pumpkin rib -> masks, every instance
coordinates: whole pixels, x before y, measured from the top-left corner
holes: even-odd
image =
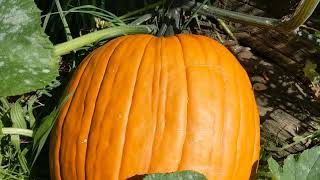
[[[247,108],[245,105],[243,111],[248,117],[245,120],[246,124],[243,125],[247,127],[247,128],[251,136],[248,137],[244,134],[248,132],[244,132],[243,137],[244,140],[246,136],[247,138],[245,142],[244,141],[245,146],[242,147],[246,148],[246,150],[244,154],[246,155],[246,159],[245,162],[249,164],[248,169],[249,167],[248,171],[243,170],[241,167],[240,162],[238,162],[238,167],[236,170],[243,172],[247,172],[250,174],[246,174],[246,177],[250,177],[250,175],[253,163],[253,156],[255,149],[255,145],[254,147],[255,141],[255,136],[256,136],[254,128],[256,123],[255,120],[254,113],[250,113],[255,108],[254,105],[255,101],[251,98],[252,96],[252,91],[250,87],[250,80],[247,75],[246,71],[241,67],[240,70],[239,74],[241,75],[244,82],[242,83],[237,82],[241,87],[243,95],[241,96],[243,97],[245,102],[247,102]]]
[[[152,87],[151,91],[152,93],[152,97],[154,97],[156,98],[152,100],[152,104],[153,102],[157,102],[152,105],[152,118],[155,122],[153,133],[153,138],[151,146],[151,155],[149,164],[148,168],[148,172],[150,172],[151,168],[152,160],[154,149],[155,144],[156,140],[156,134],[158,126],[157,127],[159,104],[160,100],[160,92],[156,89],[160,89],[161,70],[161,53],[162,45],[160,42],[160,48],[158,48],[158,56],[154,57],[160,59],[160,67],[158,71],[156,71],[157,69],[157,64],[159,60],[154,63],[153,67],[154,71]],[[155,41],[162,41],[158,38],[156,38]],[[157,84],[157,87],[155,88],[154,89],[154,84]],[[153,83],[156,82],[158,83]],[[157,78],[158,77],[160,78]],[[154,92],[155,91],[157,92]]]
[[[73,95],[71,95],[67,101],[63,106],[64,106],[60,113],[55,126],[54,128],[54,132],[51,134],[51,139],[53,139],[50,143],[51,145],[50,152],[52,148],[54,152],[49,154],[54,154],[53,160],[51,156],[50,156],[52,160],[50,160],[51,164],[50,162],[51,167],[54,167],[53,163],[54,163],[59,167],[54,168],[55,170],[56,171],[51,171],[51,176],[55,178],[57,180],[61,180],[61,171],[60,160],[57,161],[59,158],[60,145],[62,136],[61,135],[60,131],[58,131],[58,129],[62,129],[66,114],[68,113],[68,109],[70,108],[71,103],[73,100]],[[69,94],[71,90],[73,85],[76,86],[75,88],[79,87],[77,85],[80,81],[83,76],[82,75],[86,68],[93,54],[92,54],[86,58],[82,63],[81,68],[79,68],[75,71],[75,75],[72,77],[71,82],[68,86],[63,97],[67,97]],[[52,137],[53,136],[57,136],[57,133],[59,137],[53,138]],[[63,120],[59,119],[63,116],[64,116]],[[56,151],[58,151],[58,154],[56,154]],[[55,144],[59,144],[58,146]],[[67,109],[67,110],[64,109],[68,108]],[[59,139],[59,141],[56,140]],[[78,80],[76,79],[79,78]],[[62,121],[61,123],[59,122]]]
[[[160,142],[160,145],[163,140],[164,134],[166,132],[164,132],[166,128],[167,120],[167,111],[166,111],[168,92],[168,79],[169,73],[168,75],[168,70],[166,67],[165,71],[166,70],[165,74],[166,76],[165,86],[164,90],[165,88],[165,93],[162,94],[166,95],[162,98],[164,98],[164,117],[162,131],[163,129],[161,136],[159,140]],[[163,69],[162,67],[163,59],[164,61],[163,52],[165,49],[166,48],[161,48],[162,55],[161,56],[161,69]],[[165,38],[161,38],[161,43],[163,46],[165,39]]]
[[[90,150],[93,149],[94,153],[90,153],[90,157],[88,156],[88,152],[86,156],[86,161],[88,168],[86,168],[86,172],[92,172],[92,170],[100,169],[99,168],[99,164],[94,160],[98,157],[95,156],[100,153],[98,151],[99,145],[95,142],[100,142],[102,137],[100,135],[103,127],[102,125],[104,121],[102,117],[99,122],[97,118],[96,115],[93,116],[95,125],[93,128],[93,124],[91,122],[90,130],[89,132],[93,131],[97,132],[98,136],[98,140],[97,141],[91,140],[93,135],[93,133],[91,133],[88,137],[90,145],[88,151],[92,151]],[[124,41],[126,40],[130,40],[130,36],[124,36],[120,38],[122,39],[115,39],[117,43],[116,47],[113,50],[110,57],[109,56],[109,60],[107,68],[108,69],[110,68],[109,63],[112,63],[112,59],[113,60],[116,53],[122,46],[123,45],[129,42]],[[118,73],[122,60],[117,66],[115,70],[113,70],[114,72],[114,76],[112,79],[110,93],[112,92],[114,88],[114,84],[117,78]],[[110,105],[110,98],[109,98],[107,102],[106,103],[105,101],[106,105],[102,113],[103,118],[104,117],[108,108]],[[95,179],[94,177],[98,175],[94,173],[86,175],[89,179]],[[103,81],[107,81],[110,77],[108,77],[106,73],[103,80]],[[91,171],[87,170],[90,169],[89,165],[91,164],[92,164],[92,166]],[[104,139],[104,141],[110,142],[110,139]],[[90,143],[96,143],[94,146]],[[95,127],[97,127],[97,129],[92,129]],[[97,96],[102,95],[101,93]],[[110,97],[111,95],[111,94],[108,96]],[[93,163],[92,160],[90,160],[93,159]]]
[[[107,59],[107,62],[102,75],[102,79],[98,88],[94,105],[94,109],[98,102],[99,96],[101,93],[102,84],[105,82],[107,70],[108,67],[110,62],[110,57],[111,57],[113,53],[119,45],[120,44],[125,40],[128,38],[126,37],[121,37],[123,38],[116,40],[118,41],[111,42],[110,46],[106,46],[101,48],[100,51],[107,51],[108,48],[112,45],[114,46],[112,50],[108,53],[102,54],[104,55],[103,59]],[[87,154],[88,149],[88,145],[86,142],[85,156],[84,161],[84,163],[85,165],[88,158],[88,152]],[[87,135],[86,139],[88,140],[89,138],[89,134],[91,130],[92,125],[92,121],[90,121],[90,125],[89,126]],[[87,177],[87,171],[85,167],[84,166],[84,171],[83,169],[84,175],[84,179],[88,178]],[[91,116],[91,118],[92,120],[95,114],[95,111],[94,110]],[[80,137],[79,135],[78,138]]]
[[[221,137],[223,137],[225,136],[226,126],[226,118],[227,118],[226,114],[226,110],[228,109],[226,101],[228,95],[227,90],[227,83],[231,77],[224,71],[227,71],[223,68],[221,68],[219,67],[224,67],[223,62],[224,60],[225,62],[225,58],[222,58],[219,51],[215,48],[212,48],[212,51],[215,51],[215,53],[217,56],[217,65],[219,68],[216,68],[221,76],[223,80],[223,89],[224,95],[222,99],[222,103],[223,113],[220,115],[222,116],[221,119],[222,123],[221,124]],[[221,170],[226,169],[225,164],[224,162],[226,161],[224,156],[220,156],[219,161],[221,164]],[[221,142],[221,154],[225,154],[225,140]],[[209,41],[212,47],[217,47],[217,42],[211,41]],[[224,177],[226,173],[226,170],[223,171],[218,174],[222,176],[219,177]]]
[[[222,146],[222,142],[220,141],[224,127],[224,121],[219,119],[224,119],[224,110],[223,106],[224,106],[225,84],[224,80],[225,78],[224,73],[222,68],[221,70],[221,65],[220,58],[217,57],[217,53],[215,48],[217,45],[211,43],[210,39],[208,43],[208,38],[206,37],[196,35],[194,36],[198,41],[198,43],[201,48],[201,52],[203,53],[206,60],[206,66],[208,66],[208,71],[210,78],[214,85],[218,88],[222,86],[223,88],[217,90],[219,95],[224,96],[220,99],[216,99],[215,103],[215,107],[219,107],[219,111],[213,110],[213,127],[216,131],[213,133],[212,142],[213,144],[218,145],[218,147]],[[210,150],[208,159],[210,164],[214,163],[214,166],[210,166],[208,172],[208,176],[212,178],[221,177],[220,174],[222,174],[221,169],[217,163],[221,166],[223,161],[222,162],[223,156],[220,155],[224,153],[220,149],[215,149],[213,145]],[[214,53],[211,52],[214,51]]]
[[[258,163],[253,165],[256,165],[256,172],[258,169],[260,154],[260,125],[259,121],[254,121],[255,123],[255,131],[256,129],[255,136],[254,153],[253,160],[254,158],[254,162],[252,163]],[[254,104],[255,119],[259,119],[260,116],[259,113],[256,103],[256,101],[254,97],[251,97],[255,103]]]
[[[111,103],[117,101],[117,98],[112,97],[105,108],[107,111],[104,112],[103,118],[110,123],[119,128],[108,130],[109,126],[104,127],[105,123],[101,125],[103,127],[102,134],[107,132],[111,133],[109,138],[109,142],[107,146],[102,146],[97,149],[102,152],[107,154],[111,153],[116,153],[116,156],[113,157],[114,160],[109,159],[109,161],[115,161],[108,164],[113,169],[109,169],[107,173],[109,173],[111,178],[118,178],[119,172],[121,167],[121,163],[122,153],[125,141],[126,141],[125,136],[126,133],[125,130],[128,123],[128,119],[130,111],[130,107],[132,102],[132,96],[134,93],[134,89],[136,81],[137,76],[136,74],[139,67],[138,64],[141,60],[141,56],[143,56],[143,52],[137,54],[136,50],[139,50],[140,47],[146,45],[145,41],[141,41],[139,37],[133,37],[129,39],[131,43],[127,43],[123,48],[132,47],[134,44],[134,48],[130,51],[135,54],[134,58],[130,56],[132,54],[128,53],[125,59],[119,63],[119,68],[115,76],[115,79],[113,83],[111,93],[116,97],[118,93],[115,91],[119,91],[124,90],[118,85],[122,84],[120,80],[124,77],[124,72],[130,73],[131,80],[127,82],[129,87],[126,88],[127,90],[125,97],[127,100],[125,104],[117,106],[119,109],[115,109],[115,111],[121,110],[121,118],[116,122],[110,118],[114,116],[116,112],[113,112],[113,107]],[[108,158],[108,155],[103,155],[100,151],[98,159]],[[122,134],[116,139],[110,139],[112,136],[116,136],[120,133]],[[134,63],[128,67],[128,64],[127,59]],[[126,72],[129,67],[133,71]],[[101,139],[101,135],[97,138]],[[144,36],[143,38],[148,36]],[[101,134],[100,132],[97,134]],[[103,163],[99,165],[103,165]]]
[[[187,71],[186,60],[184,55],[184,51],[182,41],[179,35],[175,37],[178,39],[180,46],[180,48],[182,52],[181,55],[182,53],[182,58],[185,70],[185,74],[186,80],[185,78],[186,84],[187,98],[188,100],[186,106],[186,122],[185,129],[186,127],[185,131],[187,131],[188,123],[188,116],[189,118],[188,114],[189,100],[189,91],[188,84],[189,86],[188,79],[188,75]],[[183,150],[185,145],[186,139],[187,136],[185,136],[181,151],[181,155],[180,159],[178,163],[178,169],[180,169],[181,164],[183,156]]]
[[[101,52],[100,56],[98,56],[94,59],[107,59],[105,63],[105,66],[101,68],[104,69],[102,72],[99,82],[96,83],[100,85],[96,88],[93,88],[92,84],[95,85],[94,81],[93,83],[93,78],[97,78],[97,73],[102,71],[97,68],[95,68],[95,72],[91,78],[90,82],[91,82],[88,90],[84,98],[84,102],[83,105],[86,105],[92,101],[94,101],[93,105],[93,109],[95,109],[99,93],[100,93],[101,84],[103,83],[103,79],[105,78],[106,68],[108,67],[109,61],[109,57],[106,56],[111,56],[111,55],[118,44],[122,42],[125,38],[124,38],[118,42],[117,42],[115,46],[112,41],[110,45],[110,46],[103,47],[99,48],[98,52],[99,51],[102,51]],[[76,158],[75,162],[78,167],[76,168],[77,172],[77,174],[83,174],[82,177],[76,178],[79,179],[85,179],[86,175],[85,166],[86,162],[87,148],[87,142],[83,142],[83,141],[87,141],[90,130],[91,125],[91,121],[89,120],[89,124],[85,125],[84,126],[85,120],[85,116],[87,111],[85,111],[81,117],[80,122],[82,125],[79,131],[79,134],[77,138],[76,137],[78,143],[76,144],[77,148],[76,154]],[[78,153],[81,149],[79,142],[81,142],[81,144],[85,143],[85,148],[82,150],[85,152],[80,152],[80,156],[84,154],[83,160],[78,159],[82,157],[77,157],[79,153]],[[92,98],[96,98],[94,99],[88,98],[88,94],[94,93],[90,91],[90,88],[96,89],[95,94]],[[113,49],[110,54],[103,52],[108,48],[113,48]],[[88,119],[93,119],[92,118],[94,114],[94,111],[89,115]],[[81,139],[81,134],[84,130],[86,132],[82,136],[85,136],[83,140]],[[100,60],[97,64],[102,65],[101,61]],[[79,163],[84,162],[81,164]],[[83,165],[83,170],[82,168]]]
[[[192,36],[187,36],[181,35],[180,38],[183,49],[184,58],[185,60],[188,83],[188,94],[189,98],[188,105],[188,119],[186,138],[183,149],[182,157],[179,169],[183,170],[192,168],[205,174],[209,173],[208,166],[210,157],[211,145],[205,142],[212,138],[213,132],[211,128],[213,119],[211,116],[213,115],[212,104],[214,97],[212,89],[207,89],[212,82],[202,83],[212,79],[208,70],[210,68],[204,59],[204,55],[197,39]],[[204,124],[205,118],[211,125],[210,128]],[[204,76],[199,76],[201,72]],[[203,113],[201,113],[200,109],[203,109]],[[209,103],[204,102],[208,99]]]
[[[72,164],[64,165],[68,167],[70,171],[71,172],[63,172],[76,179],[78,179],[76,159],[77,151],[78,150],[76,144],[78,143],[74,141],[74,140],[81,129],[81,124],[79,128],[76,125],[75,121],[65,121],[64,125],[62,129],[62,136],[66,136],[62,142],[61,141],[61,146],[67,146],[66,150],[62,152],[60,151],[60,161],[62,160],[61,159],[65,159],[68,163],[72,156]],[[80,97],[80,101],[78,98],[78,101],[73,103],[79,104],[80,109],[76,109],[77,105],[71,105],[72,108],[69,108],[66,118],[68,118],[69,114],[76,110],[77,114],[78,116],[79,114],[78,120],[82,120],[84,111],[85,111],[84,102],[85,104],[85,98],[82,98],[87,94],[91,84],[94,72],[90,69],[95,69],[98,64],[98,62],[94,62],[92,58],[100,57],[99,56],[103,54],[98,49],[97,51],[91,59],[83,75],[85,78],[80,81],[79,84],[80,87],[83,87],[84,91],[76,91],[75,96],[75,97],[79,95]],[[73,131],[78,133],[69,134],[70,127],[72,127]],[[69,136],[74,135],[71,137]]]
[[[215,50],[210,47],[210,43],[206,43],[208,42],[205,40],[209,40],[205,37],[196,35],[193,37],[196,38],[198,43],[201,48],[202,53],[203,53],[206,60],[206,63],[204,64],[208,65],[208,71],[211,81],[211,82],[215,82],[213,77],[216,76],[219,76],[216,78],[221,79],[219,78],[223,79],[223,78],[220,73],[215,73],[215,75],[213,74],[212,70],[217,71],[218,68],[215,67],[220,67],[219,62],[215,62],[217,63],[214,65],[211,63],[209,58],[207,57],[212,57],[212,55],[210,56],[207,54],[213,50]],[[212,162],[213,154],[217,149],[214,148],[214,146],[211,146],[211,148],[208,162],[209,164]],[[209,176],[217,176],[214,174],[218,172],[213,172],[217,169],[212,169],[214,168],[210,166],[208,172],[207,172]],[[213,125],[217,125],[217,121],[220,121],[217,118],[216,112],[214,110],[213,114],[214,113],[212,118],[214,119],[213,121]],[[217,133],[215,131],[212,139],[213,141],[216,140],[215,134]],[[219,128],[214,126],[215,130]],[[220,59],[218,58],[217,58],[218,60]],[[222,123],[221,123],[222,125],[224,124]],[[217,144],[217,142],[214,143]],[[221,93],[220,91],[219,94]]]
[[[222,169],[225,169],[224,178],[231,179],[230,175],[233,171],[234,162],[236,154],[236,148],[234,148],[234,144],[237,143],[238,133],[239,127],[239,123],[238,119],[240,115],[240,109],[238,101],[239,97],[238,89],[236,87],[235,81],[234,77],[230,77],[229,74],[234,74],[234,65],[228,57],[226,52],[224,51],[224,47],[221,47],[217,42],[213,42],[216,48],[218,59],[222,59],[221,64],[224,68],[223,78],[225,82],[224,85],[225,89],[224,106],[225,111],[224,112],[224,117],[223,121],[224,125],[222,136],[224,140],[222,147],[222,151],[224,155],[222,158]],[[233,132],[229,132],[229,124],[233,124],[232,125]],[[233,99],[237,99],[237,101],[233,101]]]
[[[160,50],[159,48],[160,57],[159,84],[159,95],[156,116],[156,127],[155,131],[153,147],[152,152],[152,156],[149,169],[152,172],[159,171],[159,166],[163,152],[161,147],[163,144],[165,139],[163,139],[165,135],[166,131],[167,117],[166,119],[167,113],[167,104],[169,76],[168,65],[168,60],[165,56],[165,50],[164,46],[165,42],[165,38],[161,37],[160,39],[159,37],[160,45]]]
[[[91,88],[93,83],[93,79],[95,78],[97,73],[93,73],[95,74],[91,76],[90,80],[90,84],[87,90],[83,99],[83,103],[82,108],[83,110],[80,117],[81,117],[79,120],[82,126],[80,127],[78,136],[75,138],[77,143],[76,144],[76,150],[74,156],[74,161],[76,165],[76,179],[85,179],[77,176],[82,174],[80,173],[84,173],[83,177],[85,177],[85,173],[84,169],[81,169],[80,171],[79,164],[79,158],[76,157],[80,154],[78,152],[80,148],[79,146],[79,142],[81,142],[80,136],[82,131],[83,126],[84,128],[85,115],[88,111],[85,110],[85,105],[87,105],[87,101],[93,101],[92,99],[87,100],[88,98],[88,94],[94,93],[90,91],[90,87]],[[94,59],[101,59],[105,54],[101,52],[99,53],[101,54],[96,54],[97,57]],[[98,93],[99,93],[99,88],[101,87],[98,87],[98,91],[94,94],[96,94],[95,98],[96,98],[94,101],[96,101]],[[95,70],[99,63],[99,67],[100,66],[100,62],[98,63],[96,63]],[[93,103],[93,110],[95,107],[95,103]],[[103,79],[103,75],[102,73],[101,79]],[[92,116],[94,112],[92,112],[91,119],[92,117]],[[105,67],[107,67],[107,62]],[[101,51],[101,49],[97,50],[100,51]],[[85,155],[87,153],[85,152],[84,152]],[[101,80],[100,83],[101,85]],[[85,150],[86,151],[86,147]],[[89,126],[90,128],[90,125]]]
[[[164,55],[164,49],[165,51],[164,44],[165,38],[163,37],[159,37],[160,43],[160,64],[159,85],[159,90],[160,88],[157,113],[156,118],[157,116],[156,129],[155,128],[154,142],[153,147],[155,147],[155,151],[159,149],[158,146],[161,146],[165,131],[166,123],[166,108],[168,92],[168,76],[167,63],[164,69],[164,60],[165,62]],[[151,161],[149,170],[153,172],[155,167],[156,170],[158,166],[157,161],[155,165],[154,164],[155,160],[152,158]],[[157,157],[156,153],[157,154],[162,152],[158,152],[153,151],[154,149],[152,151],[152,157],[153,157]],[[159,123],[163,120],[163,124]],[[165,92],[160,92],[163,90]],[[160,114],[164,114],[163,116]]]
[[[223,103],[221,104],[223,105],[219,104],[214,107],[220,107],[220,108],[224,106],[224,96],[225,88],[218,89],[221,87],[224,87],[224,78],[221,69],[220,59],[214,56],[218,56],[216,50],[211,47],[217,46],[215,45],[211,45],[210,40],[208,43],[208,38],[206,37],[195,35],[195,36],[198,40],[200,42],[199,44],[202,48],[202,50],[205,55],[209,68],[208,70],[213,83],[214,82],[217,83],[216,90],[216,92],[219,96],[223,96],[215,103]],[[215,178],[220,177],[216,174],[221,174],[221,170],[214,166],[221,165],[222,159],[222,155],[221,157],[222,152],[218,152],[220,148],[215,148],[213,145],[210,152],[209,163],[215,163],[213,167],[212,164],[208,173],[209,177],[211,177]],[[219,113],[224,111],[224,109],[214,110],[213,120],[214,118],[214,134],[212,138],[214,144],[220,147],[222,143],[219,137],[221,137],[223,126],[224,128],[224,123],[219,120],[223,118],[223,113],[219,114]],[[207,57],[211,57],[210,59]]]
[[[61,176],[63,176],[63,172],[64,172],[60,162],[61,162],[61,146],[63,141],[62,139],[63,135],[63,130],[65,126],[65,120],[67,116],[69,113],[71,107],[74,102],[76,93],[80,83],[86,77],[82,75],[86,72],[86,71],[91,60],[94,56],[94,54],[90,54],[92,55],[88,58],[87,63],[84,69],[78,82],[76,83],[77,85],[74,91],[75,92],[70,98],[72,97],[72,99],[70,99],[70,105],[69,105],[65,115],[64,114],[62,125],[61,123],[61,128],[59,132],[60,136],[59,144],[58,148],[59,147],[58,155],[60,171],[59,170],[60,175],[60,179],[62,179]]]
[[[129,107],[129,111],[128,116],[126,120],[127,121],[124,133],[124,140],[125,138],[122,148],[121,156],[120,163],[121,161],[119,169],[118,178],[122,179],[121,176],[121,171],[123,167],[124,153],[127,142],[127,136],[128,128],[130,117],[132,113],[132,104],[134,103],[135,99],[135,92],[137,88],[137,80],[141,70],[141,64],[144,62],[145,58],[145,54],[150,43],[153,39],[153,38],[151,35],[149,39],[148,39],[143,51],[141,58],[138,59],[140,59],[139,64],[137,70],[136,77],[134,81],[135,81],[134,87],[132,93],[132,95]]]
[[[242,155],[241,151],[243,151],[243,148],[247,146],[245,145],[244,145],[239,141],[241,141],[241,137],[243,133],[243,123],[248,120],[244,117],[242,117],[246,114],[242,112],[245,111],[243,104],[244,103],[247,102],[239,92],[239,97],[238,101],[243,103],[240,103],[240,112],[238,121],[240,122],[238,127],[239,131],[237,131],[236,149],[237,154],[236,155],[234,161],[233,168],[231,169],[234,169],[231,178],[232,176],[232,180],[235,176],[237,171],[238,166],[239,167],[241,159],[245,161],[243,161],[241,162],[248,163],[243,158],[245,158],[240,155]],[[241,85],[239,84],[239,80],[236,80],[235,82],[237,90],[238,89],[242,89],[242,92],[245,90],[241,88]],[[238,68],[235,68],[234,70],[237,75],[239,72]],[[237,177],[238,178],[242,179],[243,178]],[[247,156],[247,154],[243,155],[246,156]],[[246,144],[245,141],[244,144]]]
[[[163,52],[162,65],[161,86],[158,91],[161,91],[160,104],[158,111],[158,122],[154,147],[153,150],[153,156],[151,166],[149,172],[170,172],[176,170],[178,164],[177,162],[180,158],[180,153],[185,135],[185,120],[187,97],[185,78],[184,74],[185,70],[182,60],[181,54],[176,51],[179,41],[173,37],[167,37],[163,43],[162,54]],[[166,126],[164,130],[164,121],[166,121]],[[165,104],[165,96],[168,100]]]
[[[149,173],[151,170],[152,161],[153,157],[155,144],[156,140],[156,134],[158,126],[156,125],[159,123],[157,123],[159,119],[158,118],[160,102],[160,93],[161,92],[157,93],[156,99],[155,99],[157,106],[156,106],[154,111],[152,112],[155,120],[155,126],[153,136],[153,142],[151,148],[151,156],[149,165],[148,170]],[[163,41],[159,38],[155,39],[158,41],[160,41],[160,48],[158,49],[158,53],[160,57],[160,61],[159,76],[158,74],[159,78],[157,82],[156,80],[158,86],[156,86],[160,89],[161,70],[162,51],[162,45],[161,41]],[[154,72],[156,69],[156,63],[154,63]],[[154,75],[153,79],[153,83],[155,81],[154,79],[158,76]],[[153,88],[153,84],[152,87],[152,92],[154,92],[154,89],[157,90],[155,89],[157,88]],[[153,94],[152,97],[154,97]],[[156,74],[155,72],[154,74]]]
[[[253,173],[254,170],[255,172],[258,168],[260,152],[260,135],[259,137],[260,131],[260,123],[257,122],[260,122],[255,120],[258,119],[259,119],[259,114],[257,108],[256,101],[254,97],[254,91],[252,89],[252,95],[253,97],[250,97],[250,98],[252,102],[252,108],[254,112],[252,116],[253,116],[254,126],[255,131],[254,136],[254,142],[253,149],[254,149],[251,162],[252,162],[252,166],[253,166],[251,171],[251,175],[255,175]],[[248,77],[249,83],[250,81],[250,79]],[[252,87],[251,84],[250,85],[250,87]],[[254,168],[256,169],[253,169]]]
[[[221,120],[218,119],[218,121],[221,121],[221,127],[218,129],[220,130],[219,135],[216,136],[219,138],[217,138],[220,142],[221,147],[220,153],[216,153],[219,154],[224,154],[224,150],[223,147],[224,141],[221,140],[223,139],[218,137],[223,137],[223,136],[225,129],[225,119],[226,117],[225,113],[226,109],[226,104],[225,100],[227,95],[226,90],[226,78],[229,78],[226,74],[224,70],[222,65],[222,61],[223,61],[220,56],[220,52],[218,52],[216,48],[212,48],[212,50],[217,57],[216,66],[219,68],[213,68],[216,73],[219,74],[222,81],[221,83],[223,88],[222,93],[223,91],[220,108],[222,108],[221,112]],[[221,170],[223,170],[222,165],[223,165],[224,157],[220,155],[218,158],[218,163],[220,163],[221,168],[217,170],[219,171],[223,171],[216,175],[216,176],[220,177],[226,172]],[[217,46],[216,42],[211,41],[207,41],[210,42],[207,44],[211,44],[211,47],[213,47]],[[204,37],[202,38],[206,38],[208,37]]]
[[[87,165],[86,172],[98,169],[99,167],[98,163],[95,162],[97,157],[96,155],[99,154],[98,147],[99,149],[99,144],[96,143],[102,140],[100,135],[103,127],[104,118],[101,118],[99,122],[97,118],[99,117],[95,117],[98,115],[96,115],[92,118],[94,118],[94,124],[91,124],[90,131],[92,131],[92,132],[89,136],[90,142],[89,148],[91,148],[87,150],[89,151],[93,149],[94,153],[86,153],[91,155],[91,157],[87,156],[86,157],[86,161],[88,161]],[[106,104],[104,110],[103,109],[102,116],[104,117],[108,108],[110,105],[111,97],[110,97],[112,92],[114,88],[114,84],[116,80],[121,63],[117,64],[116,68],[111,71],[114,71],[114,75],[111,82],[110,93],[108,97],[109,97],[105,103]],[[126,43],[123,41],[118,44],[114,50],[109,58],[109,61],[111,64],[116,54],[116,52]],[[98,134],[98,140],[96,141],[92,141],[90,140],[95,138],[93,137],[92,137],[94,133],[93,132],[97,132],[95,133]],[[96,174],[92,173],[93,174],[88,174],[88,179],[95,179]],[[109,145],[110,143],[110,135],[109,138],[105,138],[104,141],[106,141]],[[107,77],[107,73],[103,81],[107,81],[111,77]],[[92,168],[90,169],[89,165],[91,165],[92,163]],[[110,67],[108,65],[107,72]],[[97,130],[92,128],[97,127]],[[95,143],[94,146],[90,143]],[[130,38],[125,38],[128,39]]]
[[[87,96],[89,92],[90,88],[90,86],[92,83],[93,78],[94,78],[92,74],[90,78],[90,83],[86,92],[83,99],[83,103],[81,107],[82,110],[81,115],[79,119],[80,123],[82,124],[85,112],[85,107]],[[76,144],[74,156],[73,162],[75,162],[75,167],[74,165],[76,173],[75,174],[75,179],[79,179],[78,177],[79,171],[78,173],[78,168],[76,167],[78,163],[77,161],[78,147],[79,149],[77,142]],[[94,54],[98,57],[96,58],[102,58],[100,57],[104,54],[100,53],[102,54]],[[79,134],[77,138],[76,137],[76,142],[80,141],[79,140]],[[94,70],[96,68],[97,64],[96,62]],[[81,128],[80,126],[79,132],[81,132]]]

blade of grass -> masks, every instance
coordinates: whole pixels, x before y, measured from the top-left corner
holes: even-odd
[[[49,20],[50,19],[52,10],[53,10],[54,4],[56,2],[52,1],[52,4],[51,4],[49,12],[50,12],[50,13],[46,14],[45,17],[43,24],[43,28],[45,31],[48,24]]]
[[[60,110],[67,101],[69,98],[69,97],[73,95],[73,93],[72,93],[63,98],[63,99],[58,107],[53,110],[47,117],[45,117],[43,122],[37,130],[34,135],[32,151],[32,155],[33,159],[31,165],[32,168],[43,147],[54,125],[57,117],[58,117]]]
[[[28,153],[28,148],[24,148],[24,150],[20,153],[18,153],[18,159],[23,172],[23,173],[28,174],[30,174],[30,170],[27,164],[26,156],[25,158],[27,151]]]
[[[61,19],[64,26],[65,32],[66,32],[66,36],[68,41],[72,39],[71,32],[69,28],[68,24],[63,12],[61,11],[63,11],[60,4],[59,0],[55,0],[56,5]]]
[[[198,17],[198,13],[208,1],[209,0],[204,0],[197,8],[196,10],[192,12],[192,15],[184,25],[183,24],[182,30],[185,30],[187,26],[188,26],[192,19],[196,17],[197,15]]]

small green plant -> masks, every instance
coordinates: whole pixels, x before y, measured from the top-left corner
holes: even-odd
[[[284,166],[280,166],[272,157],[268,159],[268,164],[274,178],[278,180],[316,180],[320,179],[320,146],[319,146],[312,148],[304,151],[304,152],[297,156],[298,155],[290,155],[284,160],[283,165]]]

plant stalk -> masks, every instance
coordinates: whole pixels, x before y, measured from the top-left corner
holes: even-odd
[[[2,133],[8,135],[8,134],[15,135],[21,135],[29,137],[33,137],[33,131],[29,129],[15,128],[2,128]]]
[[[125,26],[113,27],[106,29],[101,30],[87,34],[63,43],[55,45],[54,50],[54,54],[58,56],[64,55],[69,53],[74,50],[76,50],[84,46],[100,40],[115,37],[122,35],[128,34],[132,34],[145,33],[143,34],[149,33],[153,33],[156,29],[156,27],[152,25],[149,26],[143,25],[139,26]]]
[[[312,14],[320,1],[320,0],[302,0],[299,4],[294,13],[289,19],[287,18],[283,18],[285,19],[280,22],[282,23],[279,23],[278,28],[283,29],[289,31],[295,30],[296,29],[307,21],[307,20]]]
[[[294,14],[289,17],[282,18],[282,20],[257,16],[250,15],[243,13],[222,9],[211,6],[205,5],[201,7],[201,3],[197,3],[194,1],[189,1],[185,3],[182,7],[186,9],[192,8],[194,11],[200,7],[198,14],[215,17],[216,16],[222,19],[229,20],[237,22],[256,26],[260,27],[276,29],[287,32],[292,31],[296,29],[300,26],[310,17],[317,6],[319,4],[320,0],[302,0],[297,8],[294,13]]]
[[[250,15],[244,13],[236,12],[207,5],[202,5],[201,3],[197,3],[194,1],[188,1],[187,3],[183,4],[182,8],[187,9],[193,8],[191,9],[194,11],[198,10],[197,11],[198,14],[202,14],[202,15],[214,17],[218,17],[222,19],[229,20],[236,22],[252,25],[262,27],[274,27],[279,24],[279,20],[272,18],[268,18]]]

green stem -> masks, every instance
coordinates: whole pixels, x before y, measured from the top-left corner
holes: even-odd
[[[137,14],[141,13],[150,9],[152,9],[158,6],[163,4],[163,1],[161,0],[157,2],[146,6],[140,9],[133,11],[130,12],[119,17],[119,19],[123,20],[124,19]]]
[[[285,20],[278,20],[278,19],[262,17],[250,15],[244,13],[236,12],[218,8],[211,6],[205,5],[200,9],[198,13],[209,16],[216,16],[220,18],[237,22],[256,26],[261,27],[265,27],[274,29],[278,29],[284,31],[290,31],[294,30],[304,23],[311,15],[320,1],[320,0],[302,0],[293,15],[289,18]],[[183,5],[183,8],[190,9],[188,8],[198,9],[201,5],[200,3],[196,3],[193,1],[189,1]]]
[[[15,128],[2,128],[2,133],[4,134],[8,134],[21,135],[29,137],[33,137],[33,131],[29,129]]]
[[[279,20],[271,18],[267,18],[263,17],[249,15],[244,13],[236,12],[215,7],[207,5],[203,5],[199,3],[195,3],[194,1],[189,1],[183,5],[183,8],[190,9],[188,8],[193,8],[194,11],[198,9],[198,14],[200,14],[213,17],[218,17],[222,19],[229,20],[237,22],[242,23],[253,25],[261,27],[272,27],[276,26],[279,22]]]
[[[113,27],[106,29],[101,30],[87,34],[63,43],[55,45],[54,52],[54,54],[58,56],[66,54],[74,50],[76,50],[84,46],[100,40],[115,37],[122,35],[129,34],[148,33],[152,33],[157,28],[154,26],[150,26],[143,25],[139,26],[125,26]]]
[[[282,21],[278,26],[282,29],[284,29],[288,31],[294,30],[300,26],[301,25],[305,23],[305,22],[312,14],[320,1],[320,0],[302,0],[298,6],[292,17],[287,20]]]

